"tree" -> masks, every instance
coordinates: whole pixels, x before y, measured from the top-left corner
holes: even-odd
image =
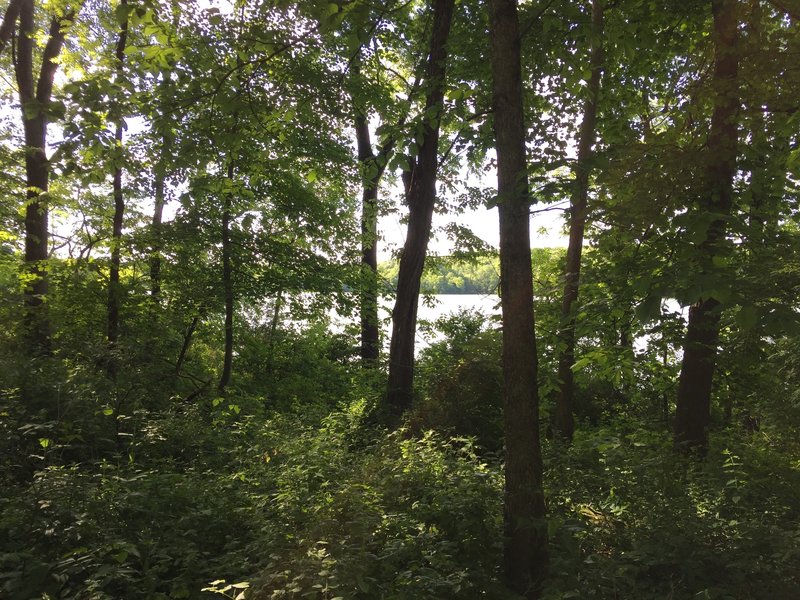
[[[572,370],[575,362],[575,337],[576,321],[574,311],[578,298],[582,251],[588,210],[588,197],[593,147],[596,135],[596,124],[603,63],[603,37],[604,0],[592,0],[592,9],[589,60],[590,76],[587,86],[582,119],[578,139],[578,151],[574,169],[574,181],[570,201],[569,224],[569,241],[564,273],[564,289],[562,300],[558,370],[559,390],[557,398],[553,426],[556,434],[571,442],[574,430],[573,406],[574,398],[574,378]]]
[[[501,294],[503,333],[503,371],[506,439],[504,513],[505,528],[504,571],[510,588],[528,598],[537,598],[547,562],[547,531],[544,523],[545,505],[542,484],[542,464],[539,434],[539,409],[536,340],[534,324],[532,273],[529,224],[530,200],[527,177],[519,28],[516,0],[491,0],[489,4],[494,106],[494,129],[496,139],[500,232]]]
[[[736,168],[738,135],[739,84],[737,76],[739,59],[738,48],[739,0],[712,0],[714,55],[713,94],[713,111],[707,145],[707,157],[705,163],[705,192],[698,200],[698,209],[710,218],[707,232],[697,251],[696,261],[701,274],[713,275],[715,258],[724,252],[728,227],[727,222],[733,208],[733,180]],[[681,447],[696,448],[703,453],[707,445],[710,416],[711,396],[719,332],[721,304],[712,290],[696,301],[690,308],[676,404],[675,440]]]
[[[383,163],[378,163],[372,149],[368,122],[365,114],[359,112],[355,118],[355,125],[358,153],[363,172],[362,215],[361,219],[362,275],[360,310],[361,314],[361,358],[365,365],[375,366],[380,353],[380,336],[378,312],[378,284],[377,259],[378,237],[377,231],[378,217],[378,187],[385,167],[386,155],[382,150],[378,152],[383,159]]]
[[[377,153],[373,151],[367,114],[363,108],[356,106],[356,113],[354,121],[358,156],[362,174],[361,233],[361,252],[362,280],[360,290],[361,332],[361,357],[365,366],[375,367],[380,354],[380,326],[378,312],[378,295],[379,291],[378,268],[378,239],[379,187],[389,162],[393,155],[399,136],[405,125],[408,114],[408,110],[402,112],[391,132],[383,138],[377,149]],[[355,75],[361,75],[361,57],[356,57],[353,69]],[[419,82],[418,78],[409,91],[409,95],[415,95]]]
[[[107,371],[111,379],[116,379],[116,346],[119,338],[120,318],[120,281],[121,249],[125,202],[122,185],[123,168],[122,163],[124,120],[120,106],[122,105],[125,50],[127,42],[128,29],[127,0],[121,0],[120,6],[123,14],[115,52],[116,66],[116,82],[119,87],[116,102],[118,106],[117,122],[115,126],[115,151],[118,155],[113,171],[113,187],[114,209],[112,231],[112,239],[107,306],[107,337],[109,348]]]
[[[26,281],[25,297],[28,349],[33,355],[47,354],[50,350],[50,325],[46,315],[44,301],[48,291],[48,284],[45,263],[49,255],[48,238],[48,189],[50,169],[46,153],[48,120],[51,115],[51,99],[59,57],[69,28],[77,11],[69,6],[51,17],[47,40],[42,55],[38,76],[35,80],[34,53],[36,33],[34,0],[12,0],[7,8],[0,31],[2,46],[15,30],[15,22],[19,23],[14,56],[14,65],[22,113],[25,147],[26,188],[25,227],[25,265],[24,270]]]
[[[161,275],[162,259],[161,255],[163,211],[167,200],[167,183],[170,167],[175,164],[174,147],[175,136],[174,127],[175,116],[168,105],[175,91],[172,80],[173,70],[169,64],[160,70],[160,80],[157,82],[150,105],[153,109],[152,126],[155,133],[157,153],[153,167],[153,197],[154,203],[151,221],[151,234],[149,268],[150,278],[150,296],[154,303],[161,303]],[[179,29],[181,12],[177,2],[172,2],[166,16],[170,16],[173,35]],[[175,43],[169,36],[169,42]]]
[[[439,129],[443,108],[447,51],[446,47],[454,11],[454,0],[433,0],[433,20],[425,79],[426,99],[422,119],[420,141],[417,148],[417,156],[409,159],[406,181],[406,198],[409,209],[408,228],[400,259],[396,300],[392,315],[392,330],[390,347],[387,404],[390,420],[395,421],[411,406],[413,394],[414,355],[419,289],[431,228],[432,217],[435,204],[439,149]]]
[[[218,385],[218,393],[224,394],[232,376],[233,347],[234,303],[235,299],[233,283],[233,272],[231,238],[232,205],[233,185],[231,185],[231,189],[223,191],[223,204],[221,221],[222,278],[224,302],[224,335],[223,368]],[[227,176],[228,181],[233,184],[235,169],[235,163],[233,157],[228,157]]]
[[[342,299],[345,289],[354,287],[353,278],[339,264],[352,258],[343,242],[358,239],[353,226],[348,183],[353,182],[352,154],[342,135],[344,110],[334,116],[333,98],[337,96],[335,61],[319,32],[321,23],[288,7],[266,9],[259,19],[252,18],[245,6],[240,14],[223,17],[213,12],[213,27],[202,21],[178,33],[185,39],[178,41],[185,53],[168,80],[157,81],[156,101],[163,102],[161,87],[176,90],[175,97],[155,112],[154,145],[173,150],[153,165],[157,176],[169,170],[177,183],[182,175],[189,179],[174,221],[159,225],[163,265],[158,278],[162,310],[183,310],[182,322],[189,325],[178,360],[182,367],[191,337],[206,335],[196,318],[200,313],[205,324],[218,324],[220,375],[215,389],[223,394],[233,380],[233,363],[241,350],[239,334],[263,318],[260,306],[273,307],[272,321],[277,324],[280,305],[291,309],[304,303],[300,292],[319,292],[320,305]],[[180,129],[171,124],[166,115],[181,111]],[[207,278],[209,268],[220,276]]]

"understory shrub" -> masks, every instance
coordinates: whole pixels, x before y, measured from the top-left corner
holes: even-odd
[[[800,481],[796,460],[763,435],[743,442],[737,435],[719,434],[703,463],[676,455],[669,434],[638,429],[623,421],[610,428],[578,432],[573,449],[553,448],[547,455],[547,480],[553,550],[552,570],[545,598],[629,598],[646,599],[679,598],[750,599],[755,598],[794,599],[800,580],[800,510],[795,499]]]
[[[469,439],[448,440],[430,432],[418,437],[410,437],[403,431],[377,438],[373,445],[361,449],[350,444],[361,415],[346,411],[326,417],[321,428],[304,428],[285,436],[286,426],[268,428],[273,436],[266,448],[275,487],[268,502],[272,522],[286,525],[255,588],[254,598],[263,599],[319,597],[425,599],[492,597],[509,599],[509,593],[497,583],[501,543],[499,472],[478,459]]]

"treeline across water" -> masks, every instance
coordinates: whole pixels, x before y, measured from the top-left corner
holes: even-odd
[[[495,252],[470,257],[451,255],[427,258],[421,281],[421,293],[435,295],[470,295],[474,294],[489,295],[497,294],[500,280],[500,269],[499,256]],[[565,254],[565,248],[533,248],[532,253],[532,262],[534,266],[534,279],[549,286],[556,268],[564,269],[562,265]],[[399,263],[396,259],[379,264],[379,272],[385,291],[390,292],[396,289],[399,269]]]

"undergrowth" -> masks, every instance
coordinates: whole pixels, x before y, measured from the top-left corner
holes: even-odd
[[[191,412],[153,416],[133,455],[78,464],[59,464],[53,456],[41,462],[29,481],[6,478],[0,508],[0,583],[3,599],[60,598],[68,599],[240,597],[258,599],[432,599],[515,598],[501,583],[502,466],[494,454],[480,454],[469,438],[449,438],[431,431],[412,436],[406,429],[387,435],[366,426],[367,402],[357,401],[336,411],[296,410],[273,414],[264,420],[231,413],[202,428],[202,415]],[[691,462],[674,454],[666,433],[638,428],[621,420],[612,426],[581,431],[572,448],[546,446],[546,478],[551,540],[550,575],[542,598],[687,598],[792,598],[800,583],[800,475],[792,446],[761,431],[749,437],[718,435],[705,462]]]

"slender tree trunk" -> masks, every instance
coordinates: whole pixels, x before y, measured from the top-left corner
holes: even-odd
[[[409,207],[409,220],[406,238],[400,259],[396,300],[392,316],[393,324],[390,348],[387,405],[390,424],[396,424],[403,412],[412,406],[414,363],[414,345],[416,332],[418,300],[421,276],[431,230],[432,216],[436,198],[439,128],[443,104],[446,60],[447,56],[446,45],[450,30],[454,8],[454,0],[435,0],[432,34],[426,74],[427,92],[422,140],[412,173],[411,182],[406,195]]]
[[[121,291],[120,285],[121,245],[125,205],[122,187],[122,178],[123,128],[124,124],[122,114],[119,114],[115,130],[115,143],[116,149],[119,153],[118,161],[114,168],[113,179],[113,194],[115,207],[112,228],[111,256],[107,306],[107,338],[109,355],[107,365],[107,374],[112,379],[116,379],[117,369],[117,346],[120,324],[119,320]],[[123,71],[128,27],[127,16],[121,25],[115,55],[117,62],[117,82],[121,83],[124,75]],[[121,0],[120,6],[127,7],[127,0]]]
[[[750,203],[748,219],[748,234],[744,245],[750,253],[754,262],[758,262],[762,250],[769,252],[769,239],[779,226],[781,209],[785,203],[784,194],[787,172],[786,164],[791,152],[791,134],[786,133],[794,130],[787,121],[794,117],[792,111],[774,112],[767,118],[766,106],[771,100],[762,93],[755,97],[749,94],[748,103],[744,108],[749,117],[748,121],[749,140],[748,146],[749,163],[742,166],[750,172]],[[760,0],[750,0],[750,16],[748,21],[749,43],[745,50],[750,56],[763,56],[769,46],[769,38],[764,36],[764,11]]]
[[[602,42],[604,13],[603,4],[605,0],[593,0],[590,51],[590,65],[591,71],[578,142],[578,152],[574,172],[575,179],[571,199],[569,238],[564,277],[564,290],[562,300],[560,341],[562,349],[558,359],[558,375],[560,386],[556,402],[553,424],[554,433],[570,443],[574,432],[574,378],[572,369],[575,362],[576,327],[575,306],[578,300],[582,250],[586,223],[591,162],[596,135],[596,125],[598,101],[601,83],[603,54]]]
[[[170,83],[171,71],[166,69],[161,74],[162,78],[158,86],[159,107],[161,111],[160,120],[156,122],[155,129],[161,129],[160,149],[154,169],[154,208],[151,223],[151,234],[152,238],[149,263],[151,288],[150,293],[151,299],[155,304],[159,304],[161,300],[161,273],[162,225],[163,211],[166,201],[166,184],[168,173],[168,157],[172,155],[173,136],[170,123],[163,108],[165,104],[171,101],[174,94]],[[173,28],[177,30],[180,23],[180,10],[176,2],[170,1]]]
[[[194,334],[199,323],[199,315],[195,315],[192,320],[183,337],[183,343],[175,367],[175,376],[178,377],[181,372],[192,343]]]
[[[727,232],[726,219],[732,208],[733,184],[737,155],[737,116],[739,104],[737,43],[738,39],[738,0],[711,0],[714,34],[715,64],[713,80],[714,105],[707,147],[707,192],[700,202],[701,210],[721,216],[710,224],[706,238],[698,250],[698,262],[709,269],[725,242]],[[683,348],[683,358],[676,405],[675,442],[682,449],[694,448],[703,453],[707,447],[712,385],[715,368],[720,316],[720,304],[714,297],[699,299],[690,309],[687,332]]]
[[[380,330],[378,312],[378,279],[377,256],[378,234],[377,226],[379,209],[378,202],[379,185],[397,141],[397,133],[391,135],[381,142],[376,155],[373,153],[367,115],[356,107],[355,127],[358,156],[362,171],[363,186],[361,227],[362,243],[362,283],[360,300],[361,318],[361,352],[362,364],[369,369],[377,366],[380,353]],[[395,131],[399,131],[405,123],[409,113],[405,111],[396,122]],[[352,69],[354,75],[360,76],[360,54],[354,62]],[[419,87],[421,79],[417,78],[409,91],[409,96],[413,95]]]
[[[157,305],[161,300],[161,273],[162,225],[163,211],[165,203],[166,169],[163,163],[166,146],[166,135],[163,140],[161,155],[158,162],[155,166],[154,195],[154,207],[151,225],[152,242],[149,262],[151,287],[150,292],[151,298]]]
[[[662,415],[665,427],[669,432],[670,426],[670,395],[666,388],[662,393]],[[669,352],[668,343],[664,339],[664,333],[662,333],[662,342],[664,345],[662,356],[662,365],[665,373],[669,366]]]
[[[267,349],[265,365],[265,372],[271,375],[274,365],[274,351],[276,340],[276,334],[278,326],[280,322],[280,317],[283,301],[283,291],[279,290],[275,297],[273,308],[273,313],[269,331],[269,336],[267,342]]]
[[[44,302],[48,289],[48,284],[45,263],[48,257],[48,217],[47,196],[49,180],[49,165],[46,155],[47,133],[47,107],[50,103],[55,75],[58,65],[56,61],[64,42],[64,23],[71,21],[74,15],[70,12],[62,18],[54,18],[51,22],[49,37],[44,49],[38,81],[34,87],[33,61],[34,35],[35,29],[33,0],[20,0],[8,6],[0,33],[4,37],[13,32],[13,18],[19,17],[19,33],[17,40],[15,70],[19,91],[26,150],[25,155],[27,198],[25,214],[25,276],[31,280],[25,291],[25,323],[29,351],[33,356],[50,354],[50,326]]]
[[[377,165],[372,149],[368,124],[365,115],[357,114],[355,121],[355,126],[359,159],[363,175],[362,212],[361,221],[362,273],[360,307],[361,313],[361,358],[365,366],[376,367],[380,352],[378,305],[377,227],[378,217],[378,187],[384,168]]]
[[[223,271],[223,281],[225,312],[224,339],[224,356],[223,371],[218,386],[218,392],[223,395],[230,382],[232,371],[233,347],[234,290],[233,289],[230,229],[232,204],[232,193],[224,193],[222,220],[222,249]],[[227,169],[227,178],[232,181],[234,174],[234,166],[232,158]]]
[[[506,445],[505,465],[504,524],[505,539],[504,568],[506,580],[511,589],[529,599],[538,598],[547,563],[547,532],[542,481],[542,463],[539,433],[539,407],[529,222],[530,201],[527,177],[519,27],[516,0],[491,0],[489,4],[493,79],[494,126],[496,141],[500,230],[501,295],[503,337],[503,367]]]
[[[8,42],[12,38],[16,28],[17,20],[19,16],[21,7],[24,0],[10,0],[3,17],[2,24],[0,24],[0,54]]]

